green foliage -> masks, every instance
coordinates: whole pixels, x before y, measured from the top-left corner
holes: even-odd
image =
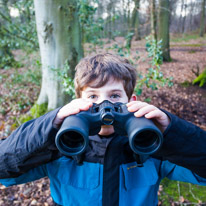
[[[195,185],[190,183],[186,183],[177,181],[172,181],[166,178],[161,182],[161,183],[159,199],[161,201],[161,205],[168,206],[166,205],[170,206],[172,201],[177,203],[177,205],[187,205],[187,203],[184,204],[183,201],[189,201],[188,205],[199,205],[203,202],[206,202],[205,191],[206,193],[206,188],[203,186]]]
[[[14,9],[19,15],[15,17],[12,17],[10,21],[8,19],[7,24],[8,35],[10,36],[11,45],[16,49],[22,49],[32,51],[38,49],[38,44],[36,28],[35,17],[34,5],[33,1],[29,1],[24,0],[20,1],[16,1],[13,4],[9,5],[10,9]]]
[[[151,63],[152,65],[157,67],[160,68],[160,66],[163,62],[161,46],[162,42],[162,40],[161,40],[157,42],[156,40],[149,36],[150,37],[146,37],[146,49],[148,53],[148,57],[151,57],[152,59]]]
[[[78,0],[78,11],[80,24],[82,29],[84,42],[88,42],[92,43],[96,45],[101,44],[100,38],[102,37],[101,33],[103,30],[103,20],[104,19],[100,18],[95,19],[94,16],[96,12],[97,8],[97,7],[93,6],[97,3],[97,0],[90,1],[88,0]]]
[[[63,65],[65,66],[61,69],[57,68],[58,69],[53,68],[52,70],[54,71],[61,82],[63,86],[63,91],[68,94],[69,94],[70,97],[74,99],[75,97],[75,93],[74,82],[72,78],[70,77],[69,72],[70,68],[67,62]]]
[[[20,125],[26,122],[35,118],[37,118],[41,116],[47,112],[48,112],[47,108],[48,104],[46,103],[40,105],[36,103],[31,107],[31,108],[28,113],[22,115],[17,119],[16,117],[16,122]]]
[[[129,49],[131,48],[131,42],[134,35],[134,32],[130,32],[126,35],[125,39],[126,41],[126,46],[125,47]]]
[[[191,40],[198,39],[199,38],[199,34],[195,33],[185,33],[181,35],[176,35],[171,37],[171,41],[174,42],[185,42],[183,41],[187,42]]]
[[[35,23],[34,8],[33,1],[20,0],[22,1],[14,1],[12,2],[8,1],[6,5],[0,5],[0,18],[1,16],[0,27],[0,68],[19,67],[19,63],[15,60],[13,55],[11,51],[15,49],[22,49],[28,52],[30,52],[38,48],[38,43]],[[12,12],[15,12],[16,15],[11,16]],[[8,12],[4,12],[5,9]]]
[[[112,45],[109,49],[111,49],[120,56],[127,58],[130,56],[130,48],[126,46],[122,45],[118,44],[120,43],[116,43]]]
[[[30,112],[33,118],[37,118],[41,116],[47,112],[47,105],[48,107],[47,103],[42,104],[40,105],[36,103],[35,103],[30,110]]]
[[[180,84],[182,85],[180,86],[187,87],[191,86],[191,82],[187,80],[186,80]]]
[[[15,67],[19,67],[19,65],[14,58],[14,57],[9,48],[10,44],[9,44],[8,40],[7,40],[3,38],[0,41],[0,69],[3,68]]]
[[[172,77],[166,79],[160,69],[160,66],[163,62],[161,47],[162,40],[157,42],[154,38],[148,37],[146,39],[146,49],[148,53],[148,58],[150,66],[150,68],[148,68],[148,72],[144,75],[143,76],[140,72],[139,75],[139,80],[137,81],[137,85],[135,89],[135,91],[137,95],[141,95],[144,86],[148,87],[146,88],[150,88],[153,90],[157,90],[159,86],[164,86],[167,84],[170,88],[173,84],[172,81]]]
[[[206,68],[198,77],[193,80],[193,84],[197,84],[198,82],[199,86],[200,87],[204,87],[202,86],[206,85]]]
[[[65,64],[60,76],[64,87],[64,91],[68,94],[74,99],[75,97],[75,93],[74,82],[72,78],[68,75],[68,72],[70,69],[68,64]]]

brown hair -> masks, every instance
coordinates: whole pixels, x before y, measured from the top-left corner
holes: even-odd
[[[108,53],[104,53],[106,54],[98,54],[96,55],[83,58],[78,64],[75,69],[76,70],[74,82],[75,83],[75,87],[76,97],[79,98],[81,97],[81,93],[84,88],[88,86],[90,86],[94,88],[98,88],[105,85],[109,80],[111,78],[118,81],[122,81],[126,93],[129,99],[130,99],[133,93],[135,88],[137,75],[136,70],[129,62],[127,59]]]

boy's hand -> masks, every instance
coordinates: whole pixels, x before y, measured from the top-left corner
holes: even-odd
[[[168,126],[170,122],[170,120],[166,114],[156,107],[147,103],[139,101],[132,101],[127,104],[128,110],[130,112],[136,112],[133,114],[137,117],[141,117],[143,116],[148,119],[152,119],[157,127],[161,130],[162,134],[165,131]]]
[[[81,111],[85,111],[89,109],[93,104],[92,102],[84,99],[78,98],[80,99],[75,99],[73,100],[69,103],[61,108],[57,114],[54,120],[53,125],[55,128],[59,128],[63,121],[67,116],[73,115],[79,113]]]

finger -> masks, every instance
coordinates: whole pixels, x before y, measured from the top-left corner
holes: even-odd
[[[132,103],[128,105],[128,111],[131,112],[135,112],[144,107],[148,106],[150,104],[148,104],[144,102],[134,102],[136,103]]]
[[[146,118],[151,119],[153,118],[158,119],[163,119],[164,117],[164,113],[161,111],[157,109],[156,109],[152,111],[151,111],[145,115]]]
[[[149,113],[157,109],[155,106],[151,105],[147,105],[141,108],[136,112],[133,114],[137,117],[141,117],[144,116]]]
[[[68,109],[69,107],[76,108],[74,107],[81,109],[79,110],[83,110],[87,109],[93,105],[94,104],[90,101],[88,101],[84,99],[75,99],[77,100],[73,100],[70,105],[69,103],[68,105]]]
[[[81,111],[85,111],[89,109],[92,105],[92,103],[88,101],[77,99],[75,100],[61,108],[58,114],[58,118],[63,119],[68,116],[71,115],[79,113]]]
[[[138,101],[130,101],[132,102],[128,102],[127,105],[128,107],[134,105],[135,104],[139,104],[144,103],[146,102]]]
[[[85,103],[81,103],[79,106],[80,111],[84,111],[89,109],[93,104],[92,102],[83,102]]]
[[[58,119],[61,120],[62,120],[66,117],[71,115],[76,114],[80,112],[80,109],[78,108],[73,107],[69,106],[71,107],[66,107],[59,111],[59,113],[57,115]]]

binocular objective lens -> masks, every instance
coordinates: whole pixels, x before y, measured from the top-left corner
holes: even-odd
[[[152,131],[144,131],[140,133],[135,137],[134,142],[135,147],[140,148],[147,148],[151,147],[156,146],[156,145],[158,142],[158,137],[156,133]]]
[[[64,147],[70,148],[74,148],[72,149],[78,148],[83,146],[84,140],[83,138],[79,133],[70,131],[71,132],[68,132],[62,135],[61,139],[61,143],[65,146]]]

